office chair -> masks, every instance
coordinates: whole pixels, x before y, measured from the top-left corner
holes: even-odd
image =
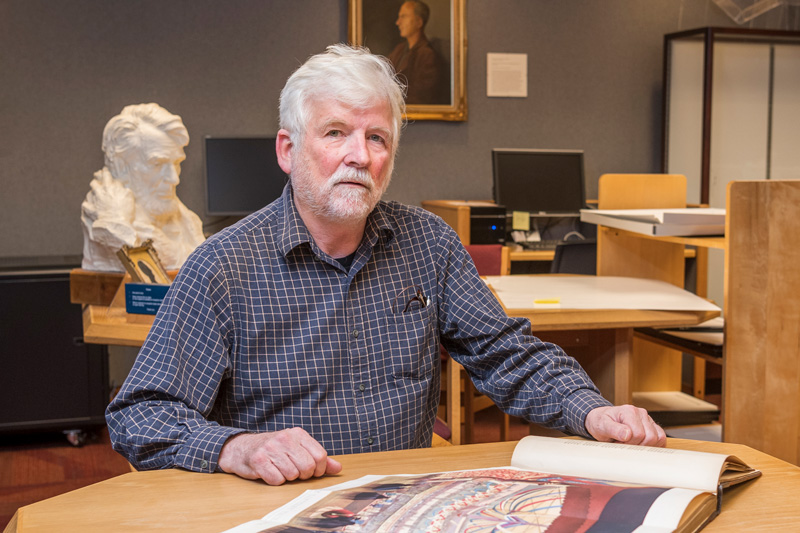
[[[595,239],[585,239],[587,240],[566,241],[557,245],[551,266],[550,273],[575,274],[596,275],[597,253],[597,243]]]
[[[448,415],[447,424],[451,431],[451,439],[454,444],[461,444],[461,424],[462,388],[463,392],[465,439],[467,443],[473,441],[474,423],[474,413],[494,405],[489,398],[477,392],[468,376],[461,366],[450,358],[445,349],[441,347],[441,353],[442,363],[445,368],[445,378],[446,401],[448,408]],[[465,247],[472,258],[478,272],[482,276],[510,274],[510,248],[499,245],[466,245]],[[500,434],[501,440],[507,440],[509,429],[509,416],[503,412],[501,421]],[[464,387],[460,385],[463,378]]]
[[[474,245],[466,245],[465,248],[470,255],[480,276],[505,275],[510,274],[510,248],[504,246],[499,244],[476,244]]]

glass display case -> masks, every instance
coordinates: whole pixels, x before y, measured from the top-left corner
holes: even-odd
[[[664,100],[663,169],[664,173],[685,174],[688,180],[687,201],[725,208],[726,188],[728,181],[743,179],[800,179],[800,47],[800,32],[707,27],[665,35],[664,47]]]

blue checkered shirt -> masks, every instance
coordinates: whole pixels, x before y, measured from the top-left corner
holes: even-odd
[[[440,343],[467,369],[478,389],[511,415],[586,436],[583,420],[590,409],[607,404],[579,365],[556,346],[532,337],[528,320],[509,318],[483,282],[455,232],[440,218],[420,208],[382,201],[368,218],[365,235],[348,270],[317,247],[294,207],[290,185],[279,200],[207,240],[189,257],[171,287],[130,374],[106,412],[113,446],[140,469],[180,467],[196,471],[214,472],[222,445],[229,437],[242,431],[263,432],[301,426],[333,455],[429,446],[440,394]],[[427,305],[413,299],[419,288]]]

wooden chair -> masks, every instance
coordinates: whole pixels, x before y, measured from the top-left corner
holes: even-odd
[[[474,413],[494,405],[489,398],[478,393],[462,366],[447,355],[446,351],[442,348],[442,362],[445,367],[446,417],[447,424],[451,431],[451,443],[456,444],[461,444],[462,396],[463,390],[463,417],[465,433],[465,443],[473,441],[474,425]],[[500,245],[467,245],[466,249],[472,258],[480,275],[510,275],[510,248]],[[503,412],[501,423],[501,440],[508,440],[509,416]]]

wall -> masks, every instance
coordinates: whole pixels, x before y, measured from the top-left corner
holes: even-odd
[[[78,212],[93,172],[103,167],[100,139],[104,124],[127,104],[153,101],[182,116],[191,136],[178,194],[188,207],[203,216],[202,140],[205,135],[268,135],[277,132],[277,96],[287,76],[305,57],[347,37],[347,0],[69,0],[0,0],[0,118],[0,229],[0,263],[45,255],[80,255],[83,244]],[[469,122],[462,123],[420,122],[407,125],[388,197],[416,205],[425,198],[488,199],[491,195],[491,147],[578,148],[586,151],[587,196],[596,196],[596,180],[603,172],[656,172],[660,168],[662,47],[663,34],[708,25],[735,25],[709,0],[467,0]],[[485,96],[486,56],[488,52],[526,52],[529,56],[529,97],[525,99],[490,99]],[[749,27],[797,29],[796,8],[781,8],[756,19]]]

